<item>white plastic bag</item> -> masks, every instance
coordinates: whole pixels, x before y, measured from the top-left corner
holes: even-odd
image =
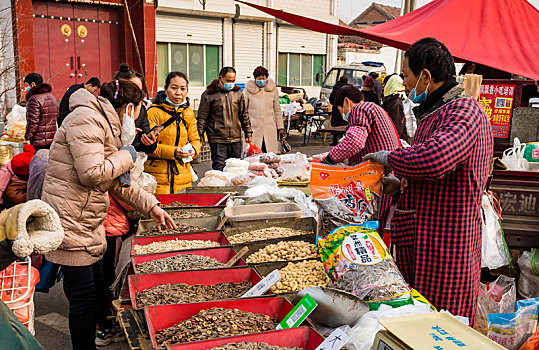
[[[126,106],[126,110],[123,116],[121,131],[121,139],[123,146],[127,146],[132,144],[135,138],[136,134],[136,129],[134,117],[133,118],[134,108],[135,108],[133,104],[129,104]],[[131,116],[129,113],[130,106],[131,108]]]
[[[280,179],[284,181],[293,181],[297,182],[306,181],[310,179],[310,173],[308,168],[309,164],[306,155],[299,152],[297,152],[291,160],[291,162],[283,162],[283,156],[281,156],[281,165],[283,172]],[[288,157],[284,158],[288,161]]]
[[[191,165],[190,167],[191,179],[192,177],[191,182],[193,183],[197,181],[198,181],[198,177],[196,172],[195,171]]]
[[[481,267],[487,267],[492,270],[509,264],[510,260],[506,251],[506,247],[500,223],[500,215],[496,212],[492,203],[495,200],[491,193],[483,194],[482,207],[483,220],[482,227],[482,250]]]
[[[529,171],[529,165],[528,161],[524,157],[524,151],[526,147],[526,143],[520,143],[519,138],[514,139],[513,147],[508,149],[503,152],[502,162],[507,166],[507,170],[522,171]]]
[[[406,98],[403,102],[403,103],[405,118],[406,129],[408,136],[412,138],[415,134],[417,127],[417,123],[416,118],[413,112],[413,108],[417,105],[412,101],[410,99]]]

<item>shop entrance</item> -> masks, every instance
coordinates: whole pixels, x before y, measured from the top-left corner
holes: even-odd
[[[53,93],[59,100],[70,85],[78,83],[84,83],[91,77],[97,77],[103,81],[109,81],[112,77],[113,72],[117,70],[121,61],[120,40],[120,7],[39,1],[33,1],[33,28],[35,64],[36,71],[42,75],[45,81],[51,84],[53,88]]]

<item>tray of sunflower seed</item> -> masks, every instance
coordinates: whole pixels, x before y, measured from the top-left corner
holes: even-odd
[[[219,216],[211,216],[207,217],[183,219],[176,219],[174,221],[178,229],[173,230],[166,229],[158,230],[157,226],[153,220],[140,220],[137,232],[137,236],[149,236],[160,235],[179,234],[196,232],[215,231],[220,221]]]
[[[182,208],[180,209],[176,208],[172,209],[165,208],[165,211],[174,219],[181,219],[202,218],[214,216],[219,216],[224,209],[217,207],[193,207],[191,208]]]

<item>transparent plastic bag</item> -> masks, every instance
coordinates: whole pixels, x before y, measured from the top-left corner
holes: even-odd
[[[148,158],[148,157],[145,153],[141,152],[137,152],[137,158],[134,164],[134,168],[131,171],[131,177],[133,181],[137,180],[144,170],[144,165]]]
[[[26,128],[26,108],[19,105],[15,105],[10,113],[6,117],[7,122],[6,125],[7,135],[14,139],[24,139]]]
[[[520,274],[518,282],[518,290],[521,295],[526,298],[534,298],[539,297],[539,254],[535,248],[532,252],[528,251],[524,251],[522,255],[518,258],[518,265],[521,273]],[[534,252],[537,257],[536,259],[533,259]]]
[[[516,290],[515,279],[502,275],[487,285],[480,283],[478,299],[478,305],[476,313],[475,326],[475,330],[487,336],[488,324],[488,315],[495,313],[509,313],[514,312],[516,304]]]
[[[494,207],[501,208],[497,202],[495,207],[493,204],[496,200],[491,193],[483,194],[482,205],[483,220],[482,227],[482,259],[481,267],[487,267],[490,269],[495,269],[509,264],[510,262],[508,251],[507,252],[505,241],[500,223],[500,216]]]
[[[284,181],[298,182],[307,181],[310,179],[309,164],[306,155],[299,152],[293,155],[286,155],[289,156],[294,156],[290,158],[286,157],[287,162],[281,161],[281,167],[283,172],[280,179]],[[289,158],[291,162],[288,162]]]
[[[138,179],[134,180],[135,185],[143,189],[147,192],[153,194],[155,191],[157,186],[157,182],[154,176],[145,172],[143,172],[136,178]]]

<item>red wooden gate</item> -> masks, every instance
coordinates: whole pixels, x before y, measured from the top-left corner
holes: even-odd
[[[59,100],[69,86],[79,83],[84,83],[91,77],[97,77],[102,81],[108,81],[112,79],[113,72],[117,70],[121,61],[120,40],[120,20],[121,8],[117,7],[40,1],[33,1],[35,64],[36,71],[42,75],[45,81],[53,85],[53,93]]]

